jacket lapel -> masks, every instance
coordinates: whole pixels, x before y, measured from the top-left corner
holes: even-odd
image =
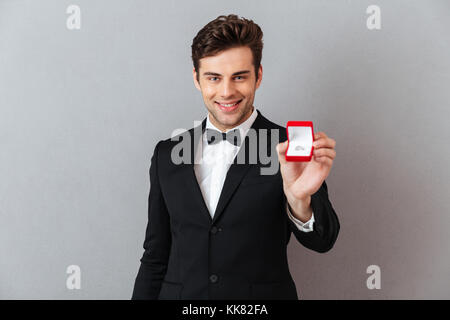
[[[202,121],[201,128],[201,132],[198,127],[194,128],[189,131],[191,135],[191,160],[189,164],[184,164],[183,169],[187,175],[188,192],[190,191],[190,195],[194,201],[196,201],[198,206],[202,212],[202,215],[206,217],[207,220],[211,225],[212,219],[202,193],[196,177],[194,168],[195,158],[197,151],[198,147],[201,143],[202,135],[206,127],[206,118]]]

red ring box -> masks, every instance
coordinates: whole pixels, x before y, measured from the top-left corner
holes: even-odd
[[[288,121],[286,127],[288,142],[288,146],[285,155],[286,161],[311,161],[312,155],[314,148],[312,145],[314,141],[314,136],[313,125],[312,121]]]

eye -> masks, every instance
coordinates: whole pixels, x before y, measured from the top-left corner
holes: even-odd
[[[218,77],[210,77],[209,80],[214,81],[216,81],[212,79],[218,79]]]
[[[236,76],[235,79],[240,80],[246,79],[242,76]],[[236,79],[239,78],[241,79]]]

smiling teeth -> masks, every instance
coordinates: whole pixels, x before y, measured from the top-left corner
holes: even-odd
[[[219,104],[226,107],[230,107],[235,105],[239,103],[239,101],[233,104]]]

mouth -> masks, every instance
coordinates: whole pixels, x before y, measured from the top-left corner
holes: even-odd
[[[244,99],[240,99],[242,100],[233,101],[225,103],[226,102],[219,102],[215,101],[215,104],[223,111],[227,112],[231,112],[237,109],[242,101]]]

